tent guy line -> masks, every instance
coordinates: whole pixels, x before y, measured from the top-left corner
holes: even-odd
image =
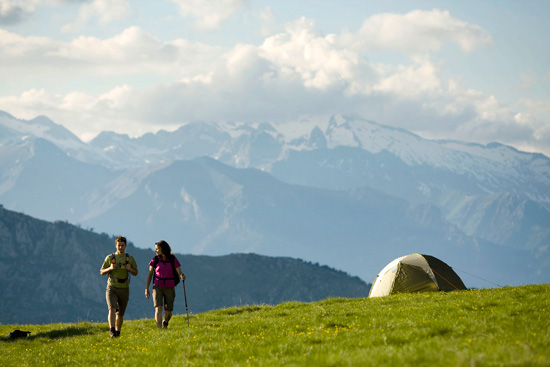
[[[498,284],[483,278],[467,272],[463,270],[459,269],[455,267],[450,267],[454,270],[457,270],[468,275],[472,276],[476,278],[487,282],[499,287],[503,287],[502,285]]]

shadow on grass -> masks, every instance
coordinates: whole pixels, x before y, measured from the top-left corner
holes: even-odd
[[[24,330],[32,332],[29,336],[20,338],[13,339],[5,337],[0,339],[0,341],[5,342],[14,342],[20,340],[34,340],[39,338],[52,339],[56,339],[65,338],[84,335],[90,335],[100,333],[104,333],[106,329],[96,326],[89,326],[75,326],[56,330],[52,330],[47,332],[40,332],[35,334],[30,330]]]

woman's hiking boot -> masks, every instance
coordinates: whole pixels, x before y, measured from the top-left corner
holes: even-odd
[[[168,325],[168,321],[164,320],[163,323],[163,328],[166,329],[167,329]]]

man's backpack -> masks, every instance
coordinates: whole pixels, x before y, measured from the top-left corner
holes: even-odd
[[[175,283],[175,286],[179,285],[180,279],[176,270],[175,263],[175,256],[171,253],[168,257],[172,267],[173,275],[172,277],[163,278],[159,277],[156,276],[156,269],[160,260],[159,256],[158,255],[154,257],[152,266],[154,271],[153,272],[153,285],[155,279],[166,280],[173,279]]]
[[[129,284],[130,282],[130,274],[128,271],[128,278],[117,278],[115,281],[119,283],[125,283],[127,279]],[[117,254],[113,253],[111,255],[111,262],[112,264],[116,264],[116,255]],[[129,264],[129,258],[130,256],[127,252],[126,254],[126,264]],[[109,278],[111,278],[111,274],[109,272]]]

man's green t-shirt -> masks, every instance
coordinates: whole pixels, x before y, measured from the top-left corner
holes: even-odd
[[[126,261],[128,255],[128,261],[132,268],[137,270],[137,265],[135,260],[133,256],[130,256],[125,253],[120,255],[115,254],[116,264],[117,264],[116,268],[109,273],[108,284],[114,287],[119,288],[129,288],[129,276],[131,275],[126,268]],[[110,267],[112,259],[112,255],[108,255],[105,259],[102,268],[106,268]]]

